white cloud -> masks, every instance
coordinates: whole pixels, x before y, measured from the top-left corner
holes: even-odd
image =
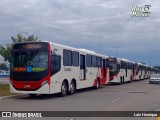
[[[83,43],[86,48],[94,50],[101,53],[106,54],[112,55],[112,53],[115,53],[117,47],[121,47],[119,49],[120,55],[126,57],[133,58],[134,56],[143,54],[147,56],[148,50],[150,48],[157,48],[155,49],[150,49],[150,56],[156,55],[158,60],[159,56],[157,55],[159,50],[160,39],[159,34],[160,22],[159,7],[160,1],[158,0],[151,1],[141,0],[132,1],[124,0],[59,0],[1,0],[0,9],[0,17],[1,15],[0,24],[0,36],[1,44],[5,44],[6,42],[11,41],[10,37],[15,35],[20,32],[27,32],[30,34],[35,34],[39,39],[44,40],[48,40],[75,47],[81,47]],[[136,18],[131,18],[131,11],[132,5],[142,6],[147,4],[151,5],[151,17],[142,18],[144,17]],[[129,55],[133,53],[133,57]],[[146,60],[144,56],[144,61]]]

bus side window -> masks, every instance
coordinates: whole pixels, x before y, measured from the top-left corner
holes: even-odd
[[[52,75],[58,72],[59,70],[60,72],[61,66],[61,56],[57,55],[52,55],[51,58],[51,75]]]

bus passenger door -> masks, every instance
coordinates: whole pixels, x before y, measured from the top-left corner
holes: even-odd
[[[80,55],[80,72],[81,76],[80,74],[81,80],[86,80],[86,70],[85,59],[85,55]]]
[[[103,59],[103,69],[104,75],[103,73],[103,78],[106,78],[106,68],[107,70],[106,63],[106,59]]]
[[[126,62],[126,69],[125,67],[126,71],[125,69],[126,73],[126,78],[127,76],[128,68],[128,64]]]
[[[133,75],[134,77],[135,75],[135,65],[133,63],[133,69],[132,67]]]

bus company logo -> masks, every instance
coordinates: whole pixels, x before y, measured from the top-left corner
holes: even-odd
[[[147,5],[139,7],[136,5],[132,5],[131,13],[132,11],[131,17],[134,17],[132,16],[137,17],[149,17],[151,13],[150,10],[151,5]]]
[[[6,118],[7,116],[7,118],[14,117],[22,117],[20,118],[25,117],[42,117],[42,113],[38,112],[1,112],[0,117],[2,117]]]
[[[2,117],[11,117],[11,112],[2,112]]]
[[[32,65],[32,61],[28,61],[27,64],[28,66]]]

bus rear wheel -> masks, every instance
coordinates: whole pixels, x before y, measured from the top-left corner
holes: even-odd
[[[122,85],[123,83],[122,79],[121,81],[120,79],[119,85]]]
[[[96,86],[93,87],[96,89],[100,88],[100,80],[97,80],[96,82]]]
[[[37,94],[29,94],[30,98],[31,96],[32,98],[37,96]]]
[[[76,89],[76,85],[74,81],[72,81],[70,85],[70,89],[69,94],[71,95],[75,93]]]
[[[61,91],[60,96],[63,97],[67,95],[67,91],[68,89],[67,84],[64,80],[61,86]]]
[[[130,84],[132,81],[132,77],[131,75],[129,82]]]
[[[117,84],[122,85],[123,84],[123,80],[121,76],[119,83]]]

